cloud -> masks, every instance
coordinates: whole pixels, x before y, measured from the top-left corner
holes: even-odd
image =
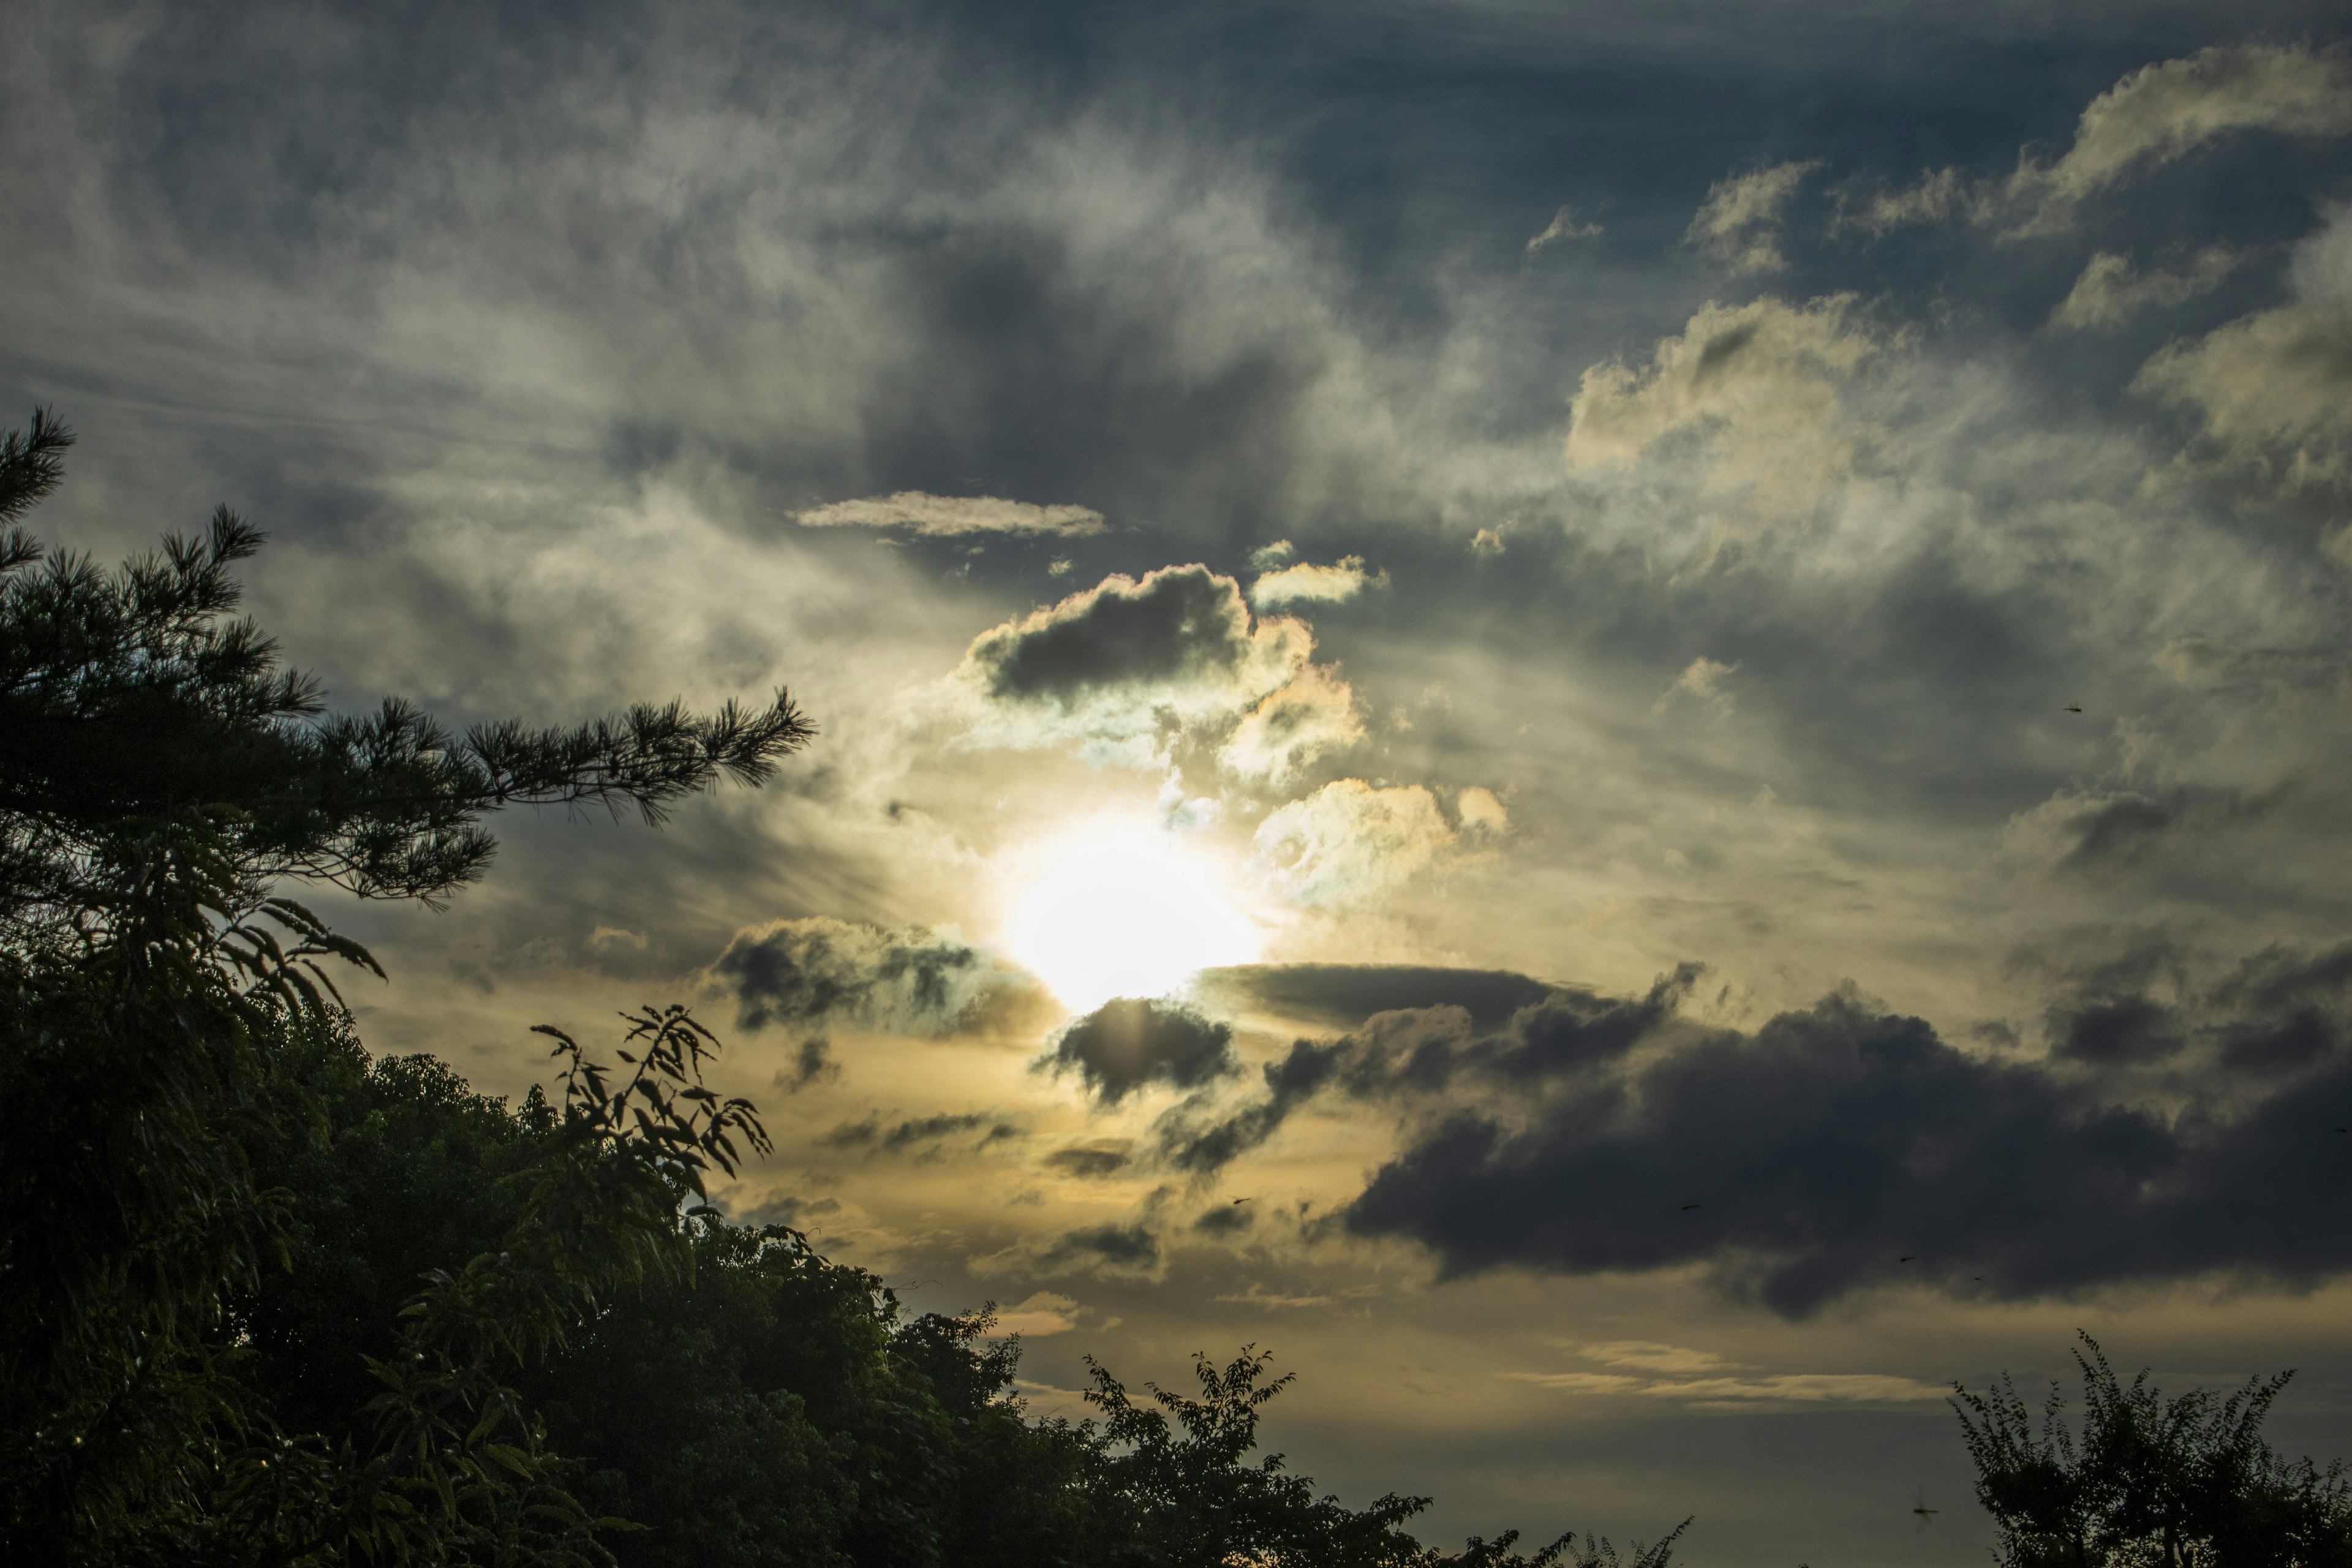
[[[1464,1096],[1469,1042],[1447,1046],[1445,1074],[1327,1075],[1331,1084],[1370,1083],[1391,1100],[1423,1101],[1421,1128],[1344,1211],[1344,1226],[1360,1236],[1409,1238],[1429,1247],[1448,1277],[1507,1267],[1580,1273],[1706,1264],[1722,1289],[1799,1318],[1853,1291],[1914,1279],[1960,1294],[2021,1299],[2218,1273],[2306,1286],[2352,1267],[2352,1244],[2331,1221],[2336,1146],[2328,1131],[2352,1112],[2352,944],[2315,953],[2281,948],[2246,961],[2230,982],[2183,999],[2178,1011],[2123,1005],[2136,991],[2110,985],[2095,1004],[2053,1012],[2058,1049],[2049,1063],[1988,1058],[1947,1045],[1923,1021],[1883,1012],[1848,991],[1774,1018],[1752,1035],[1692,1028],[1653,1035],[1649,1049],[1601,1054],[1527,1076],[1518,1100]],[[2105,1076],[2173,1060],[2168,1101],[2145,1104]]]
[[[2210,141],[2239,132],[2262,131],[2313,140],[2352,132],[2352,78],[2341,55],[2294,47],[2216,46],[2189,57],[2147,66],[2126,76],[2084,108],[2069,151],[2048,166],[2023,156],[2004,194],[2010,202],[2030,207],[2011,235],[2048,234],[2072,226],[2080,200],[2189,154]]]
[[[1310,665],[1244,715],[1217,752],[1220,764],[1239,778],[1277,788],[1286,786],[1318,758],[1357,744],[1366,734],[1353,689],[1328,667]]]
[[[2275,806],[2274,797],[2248,795],[2236,791],[2180,786],[2152,795],[2133,790],[2059,790],[2050,799],[2012,817],[2003,831],[2003,847],[2010,855],[2059,873],[2096,873],[2130,868],[2173,847],[2211,840],[2214,836],[2261,819]]]
[[[1591,471],[1624,468],[1669,440],[1687,441],[1704,457],[1709,492],[1748,491],[1763,517],[1803,514],[1853,470],[1856,434],[1841,426],[1841,392],[1854,372],[1885,345],[1881,336],[1855,319],[1853,298],[1839,294],[1796,307],[1769,296],[1735,308],[1710,303],[1691,317],[1683,333],[1660,340],[1646,368],[1612,360],[1586,369],[1573,402],[1565,451],[1571,468]]]
[[[1892,190],[1879,188],[1861,196],[1850,189],[1839,191],[1830,232],[1833,236],[1849,229],[1858,229],[1875,237],[1899,227],[1947,222],[1956,216],[1979,222],[1987,221],[1998,211],[1998,198],[1992,183],[1968,179],[1957,169],[1948,167],[1923,173],[1911,186]]]
[[[1735,274],[1778,270],[1788,265],[1779,247],[1780,212],[1804,178],[1820,165],[1819,160],[1777,163],[1716,183],[1685,234],[1685,242],[1699,247]]]
[[[1063,1029],[1035,1066],[1057,1075],[1075,1069],[1100,1106],[1116,1105],[1130,1094],[1154,1084],[1192,1089],[1239,1069],[1232,1049],[1232,1027],[1183,1005],[1152,999],[1113,999]]]
[[[1016,1142],[1026,1136],[1020,1128],[993,1112],[943,1113],[904,1119],[888,1124],[877,1114],[870,1114],[859,1121],[835,1125],[814,1141],[823,1148],[885,1154],[914,1153],[919,1158],[938,1158],[947,1142],[960,1134],[980,1133],[968,1146],[973,1152],[1003,1142]]]
[[[1098,1179],[1112,1175],[1132,1163],[1132,1141],[1125,1139],[1096,1139],[1064,1146],[1047,1153],[1040,1163],[1051,1171],[1082,1179]]]
[[[1108,1223],[1068,1229],[1049,1237],[1029,1238],[996,1252],[970,1258],[969,1265],[976,1275],[1003,1274],[1047,1278],[1088,1275],[1116,1279],[1154,1279],[1162,1271],[1164,1258],[1159,1237],[1147,1225]]]
[[[1737,1408],[1775,1405],[1847,1404],[1900,1405],[1947,1399],[1950,1392],[1947,1386],[1889,1374],[1812,1373],[1780,1374],[1749,1378],[1736,1377],[1652,1379],[1615,1373],[1515,1372],[1505,1374],[1512,1379],[1565,1392],[1604,1396],[1626,1396],[1685,1402],[1704,1406]]]
[[[992,497],[946,497],[917,491],[902,491],[885,497],[838,501],[796,512],[793,519],[804,527],[906,527],[920,536],[949,537],[982,533],[1080,536],[1100,533],[1107,527],[1099,511],[1072,504],[1037,505]]]
[[[1264,1009],[1279,1016],[1352,1027],[1377,1013],[1448,1007],[1460,1008],[1478,1028],[1494,1027],[1522,1009],[1550,995],[1554,988],[1547,983],[1508,971],[1411,965],[1294,963],[1235,966],[1204,971],[1195,983],[1200,994],[1231,1005]]]
[[[1306,799],[1288,803],[1267,816],[1253,837],[1256,853],[1292,898],[1305,904],[1327,907],[1368,902],[1384,896],[1435,865],[1454,847],[1455,837],[1430,791],[1419,785],[1377,788],[1360,779],[1334,780]]]
[[[1508,813],[1502,802],[1493,792],[1479,786],[1468,786],[1459,792],[1456,798],[1456,815],[1465,836],[1499,837],[1508,831],[1509,822]]]
[[[918,928],[893,930],[824,917],[780,921],[738,932],[709,971],[736,995],[740,1027],[850,1026],[914,1035],[944,1035],[975,1021],[987,995],[1008,979],[984,954],[951,936]]]
[[[1734,700],[1723,683],[1739,667],[1700,657],[1690,662],[1654,706],[1653,712],[1662,712],[1677,698],[1687,698],[1720,715],[1728,715],[1734,709]]]
[[[2198,418],[2204,445],[2222,460],[2274,474],[2291,486],[2341,483],[2352,475],[2352,207],[2338,207],[2321,230],[2298,245],[2289,274],[2295,298],[2284,305],[2230,322],[2200,337],[2169,343],[2147,361],[2131,385],[2135,392],[2187,411]]]
[[[1341,556],[1333,565],[1322,566],[1300,562],[1258,577],[1248,591],[1251,606],[1264,610],[1300,602],[1343,602],[1356,596],[1367,586],[1387,586],[1387,574],[1368,577],[1361,556]]]
[[[1562,241],[1597,237],[1604,231],[1600,223],[1579,220],[1574,206],[1564,205],[1556,210],[1545,228],[1528,239],[1524,247],[1526,256],[1532,257],[1547,247]]]
[[[1450,1003],[1376,1014],[1359,1030],[1328,1042],[1297,1039],[1286,1056],[1261,1067],[1266,1098],[1208,1121],[1178,1107],[1157,1129],[1160,1156],[1178,1168],[1203,1174],[1219,1169],[1269,1140],[1295,1110],[1327,1089],[1336,1089],[1359,1100],[1385,1100],[1398,1094],[1444,1093],[1463,1080],[1516,1089],[1564,1074],[1574,1074],[1622,1058],[1670,1019],[1699,976],[1699,966],[1688,963],[1664,976],[1641,998],[1616,1000],[1579,989],[1546,987],[1511,1013],[1502,1027],[1488,1032],[1467,1007]],[[1324,973],[1307,979],[1309,994],[1370,986],[1377,994],[1397,984],[1406,996],[1431,994],[1420,988],[1444,973],[1423,971],[1382,984],[1375,976]],[[1468,974],[1444,984],[1445,992],[1459,994],[1463,986],[1492,1005],[1509,990],[1490,977]]]
[[[1286,684],[1306,667],[1314,641],[1305,623],[1279,616],[1254,622],[1235,581],[1196,564],[1161,568],[1138,580],[1118,574],[1052,606],[982,633],[967,650],[957,678],[974,700],[974,739],[987,744],[1047,746],[1067,740],[1149,741],[1170,725],[1225,724]]]
[[[1001,1335],[1018,1335],[1033,1339],[1051,1336],[1075,1329],[1087,1310],[1071,1297],[1053,1292],[1038,1292],[997,1312],[993,1331]]]
[[[2126,76],[2082,110],[2070,148],[2053,163],[2042,163],[2026,148],[2009,177],[1978,179],[1950,166],[1926,172],[1908,188],[1840,194],[1831,233],[1855,228],[1876,237],[1897,227],[1959,219],[1979,225],[2010,222],[2004,239],[2061,233],[2076,226],[2080,202],[2184,157],[2221,137],[2243,132],[2263,132],[2317,141],[2352,132],[2352,78],[2341,52],[2274,46],[2214,46],[2189,57],[2147,65]]]
[[[1220,1238],[1235,1237],[1252,1228],[1255,1219],[1255,1205],[1225,1202],[1205,1209],[1196,1215],[1190,1228],[1198,1233]]]
[[[2115,328],[2144,310],[2176,306],[2216,288],[2240,263],[2243,258],[2224,247],[2214,246],[2197,252],[2184,270],[2137,273],[2127,257],[2104,250],[2095,253],[2068,294],[2049,318],[2052,331],[2093,331]]]
[[[794,1064],[791,1070],[779,1069],[774,1076],[773,1085],[793,1095],[816,1083],[839,1079],[841,1066],[830,1056],[830,1041],[824,1037],[816,1036],[803,1039],[795,1054]]]
[[[1621,1341],[1588,1342],[1569,1346],[1584,1358],[1604,1364],[1657,1373],[1692,1373],[1710,1372],[1733,1366],[1724,1357],[1711,1352],[1653,1342]]]

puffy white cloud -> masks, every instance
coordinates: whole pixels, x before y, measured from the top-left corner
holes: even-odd
[[[795,521],[809,527],[854,526],[874,528],[906,527],[924,536],[954,536],[989,532],[1013,534],[1088,535],[1102,532],[1106,525],[1098,510],[1073,504],[1038,505],[993,497],[947,497],[915,491],[901,491],[884,497],[844,500],[795,512]]]
[[[2179,271],[2137,272],[2126,256],[2102,250],[2094,255],[2069,293],[2050,317],[2049,326],[2055,331],[2098,330],[2116,327],[2144,310],[2176,306],[2216,288],[2243,258],[2226,247],[2215,246],[2200,250]]]
[[[1781,163],[1716,183],[1685,233],[1685,242],[1697,247],[1736,274],[1776,270],[1787,265],[1779,247],[1780,212],[1807,174],[1820,166],[1818,161]]]

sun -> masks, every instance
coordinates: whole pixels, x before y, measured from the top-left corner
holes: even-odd
[[[1010,955],[1041,979],[1064,1005],[1077,1012],[1089,1011],[1115,996],[1152,997],[1169,994],[1205,967],[1251,962],[1260,952],[1261,933],[1228,896],[1211,860],[1169,831],[1147,824],[1102,820],[1022,850],[1003,933]]]

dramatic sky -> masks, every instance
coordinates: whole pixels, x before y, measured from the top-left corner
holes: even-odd
[[[687,999],[729,1040],[719,1076],[764,1106],[778,1152],[722,1194],[734,1215],[795,1224],[930,1310],[1000,1302],[1038,1412],[1070,1412],[1090,1353],[1136,1384],[1255,1341],[1299,1374],[1268,1435],[1347,1500],[1430,1492],[1429,1537],[1576,1526],[1646,1538],[1691,1512],[1697,1564],[1962,1563],[1985,1547],[1946,1389],[2063,1373],[2077,1326],[2175,1387],[2300,1366],[2273,1430],[2292,1453],[2352,1450],[2352,29],[2320,4],[1937,5],[1836,0],[1024,5],[15,4],[0,68],[0,414],[53,404],[82,437],[44,534],[110,557],[229,503],[271,531],[250,605],[349,709],[405,693],[449,721],[578,720],[635,700],[793,693],[823,731],[772,787],[699,800],[661,833],[596,818],[510,818],[492,876],[446,910],[328,904],[392,973],[352,992],[373,1049],[436,1051],[500,1094],[543,1072],[530,1023],[596,1035],[624,1005]]]

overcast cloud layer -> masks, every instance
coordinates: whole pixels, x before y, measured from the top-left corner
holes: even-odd
[[[700,803],[662,835],[554,817],[510,824],[494,876],[450,911],[341,910],[394,976],[359,1002],[372,1047],[436,1050],[500,1093],[538,1072],[525,1027],[676,995],[729,1033],[726,1072],[768,1108],[780,1155],[724,1198],[888,1274],[923,1308],[1004,1302],[1042,1411],[1098,1355],[1131,1383],[1253,1340],[1302,1373],[1276,1444],[1357,1504],[1388,1489],[1436,1493],[1435,1530],[1656,1532],[1695,1510],[1694,1562],[1973,1561],[1982,1546],[1940,1387],[2058,1371],[2074,1325],[2182,1379],[2304,1366],[2281,1436],[2325,1456],[2352,1449],[2343,1202],[2352,1172],[2352,38],[2328,6],[410,6],[397,21],[299,5],[22,5],[0,56],[0,417],[50,403],[81,433],[68,487],[33,520],[52,539],[107,555],[231,503],[273,533],[251,584],[260,618],[351,707],[402,691],[449,720],[573,718],[631,700],[793,691],[823,732],[776,788]],[[1910,1533],[1920,1485],[1953,1505],[1929,1537]]]

